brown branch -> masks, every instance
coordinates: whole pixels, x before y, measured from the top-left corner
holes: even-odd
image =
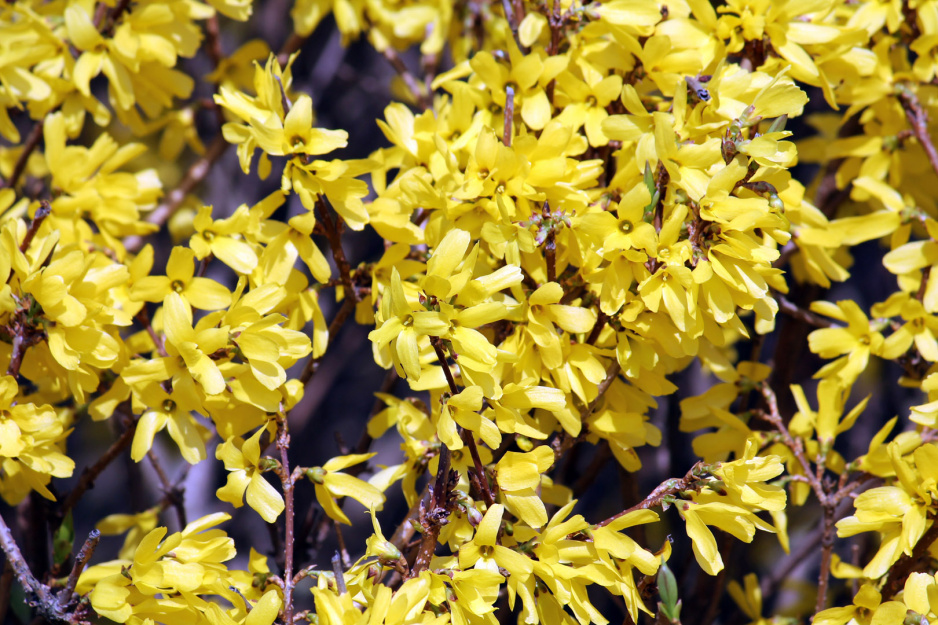
[[[346,545],[345,539],[339,523],[333,520],[334,529],[335,529],[337,543],[339,547],[339,551],[337,555],[341,555],[341,563],[345,568],[349,568],[353,565],[348,551]]]
[[[295,519],[294,496],[294,488],[297,480],[301,474],[301,467],[297,467],[291,474],[288,455],[290,444],[290,437],[286,417],[279,419],[276,440],[276,446],[280,456],[280,466],[277,471],[281,481],[285,505],[284,546],[283,597],[283,622],[289,625],[294,622],[293,592],[296,582],[293,572],[294,564],[295,532],[294,523]]]
[[[182,489],[174,485],[168,477],[152,447],[146,454],[157,476],[164,494],[166,502],[173,507],[176,512],[178,522],[181,530],[186,527],[187,521]]]
[[[464,428],[460,428],[461,430],[460,434],[464,444],[468,447],[473,463],[475,473],[474,478],[487,506],[490,507],[496,502],[490,486],[485,468],[481,460],[473,432]]]
[[[28,250],[33,240],[45,219],[51,214],[51,206],[49,202],[45,200],[40,200],[40,205],[35,214],[19,247],[20,251],[24,253]]]
[[[585,342],[586,344],[593,345],[598,339],[609,318],[605,313],[600,310],[597,316],[597,319]]]
[[[882,590],[883,601],[889,600],[902,590],[908,577],[916,568],[919,562],[928,552],[929,547],[938,539],[938,523],[933,517],[931,526],[920,538],[913,549],[911,555],[903,555],[896,561],[890,569]]]
[[[655,178],[655,184],[659,198],[655,208],[654,219],[653,221],[656,232],[660,232],[663,225],[664,204],[667,188],[670,182],[670,174],[662,161],[659,160]]]
[[[545,257],[547,276],[547,282],[556,282],[556,234],[555,229],[556,225],[550,215],[550,209],[548,201],[545,200],[542,209],[542,219],[548,222],[548,226],[545,244]]]
[[[224,60],[224,53],[221,45],[221,41],[218,16],[217,13],[205,21],[205,50],[212,63],[214,69],[218,69]],[[220,131],[221,127],[225,124],[225,119],[223,110],[221,106],[214,106],[217,125]]]
[[[451,393],[455,395],[459,393],[453,374],[447,362],[445,353],[443,347],[442,340],[438,337],[434,336],[430,336],[430,342],[435,351],[440,364],[443,369],[444,375],[446,379]]]
[[[221,157],[229,147],[229,144],[220,133],[215,138],[203,155],[192,164],[176,187],[167,194],[163,202],[146,217],[145,221],[152,224],[161,225],[165,223],[185,201],[186,196],[194,190],[208,175],[214,165]],[[137,235],[133,235],[124,240],[125,248],[132,253],[137,251],[144,245],[144,237]]]
[[[559,52],[560,44],[564,22],[561,13],[561,4],[560,0],[553,0],[552,4],[552,8],[548,16],[548,20],[551,37],[549,46],[547,51],[549,56],[556,56]]]
[[[64,587],[58,595],[58,599],[60,603],[70,601],[77,585],[80,576],[85,566],[90,559],[96,548],[100,539],[100,530],[93,529],[84,543],[76,557],[74,564]]]
[[[523,2],[512,0],[502,0],[502,6],[508,23],[518,48],[523,51],[525,49],[520,40],[519,29],[524,17],[524,9]]]
[[[607,370],[607,374],[603,381],[597,387],[597,395],[584,410],[580,414],[581,420],[588,418],[595,410],[605,393],[618,376],[620,369],[619,361],[614,361]]]
[[[928,130],[928,118],[915,93],[909,86],[902,84],[897,88],[898,96],[913,133],[925,152],[929,162],[937,175],[938,173],[938,154]]]
[[[514,104],[515,88],[510,84],[505,85],[506,95],[506,101],[503,114],[503,143],[506,147],[510,147],[512,143],[514,108]]]
[[[75,506],[87,490],[93,487],[96,479],[107,467],[115,459],[129,446],[134,438],[137,422],[134,418],[126,417],[126,428],[121,435],[92,466],[85,469],[77,483],[65,498],[59,507],[57,515],[60,519],[65,517]]]
[[[467,447],[473,460],[474,480],[480,490],[487,505],[491,506],[494,502],[494,496],[489,485],[484,466],[481,461],[473,433],[459,425],[460,436]],[[430,341],[442,367],[452,395],[457,395],[459,391],[452,372],[447,362],[442,340],[435,336],[430,336]],[[445,443],[442,448],[446,448]]]
[[[691,489],[694,483],[699,481],[699,475],[709,467],[699,460],[687,473],[683,478],[672,478],[663,482],[650,493],[645,499],[629,508],[618,513],[596,524],[596,528],[608,525],[619,518],[637,510],[648,509],[660,505],[666,497],[673,496],[685,490]]]
[[[34,124],[24,143],[21,151],[15,163],[10,176],[7,180],[0,183],[0,188],[14,188],[17,183],[24,172],[28,163],[29,158],[38,146],[43,136],[44,122],[45,116]]]
[[[277,61],[281,66],[285,66],[288,62],[291,55],[302,47],[310,36],[307,36],[300,35],[294,32],[288,38],[281,48],[277,55]]]
[[[359,293],[351,278],[351,269],[346,257],[342,246],[341,235],[338,223],[333,219],[322,195],[317,195],[316,203],[319,209],[322,223],[331,248],[334,259],[345,291],[344,295],[355,303],[360,301]]]
[[[13,338],[11,356],[6,375],[11,376],[18,379],[22,361],[28,348],[37,343],[43,338],[44,332],[38,329],[30,327],[24,323],[19,323]]]
[[[146,307],[144,305],[138,313],[136,317],[139,322],[144,326],[153,343],[158,354],[162,357],[167,357],[167,353],[163,341],[156,333],[151,323]]]
[[[451,512],[451,488],[458,480],[458,474],[450,469],[451,463],[450,452],[446,444],[441,444],[438,469],[435,481],[428,494],[427,501],[430,505],[428,510],[425,504],[421,502],[420,519],[423,530],[423,535],[415,561],[409,573],[408,578],[416,577],[422,571],[428,568],[433,556],[441,529],[448,521],[448,517]]]
[[[828,319],[816,314],[811,311],[801,308],[796,304],[782,295],[776,294],[775,298],[779,306],[779,310],[784,313],[803,322],[818,328],[829,328],[836,325]]]
[[[769,384],[761,383],[760,390],[768,407],[768,412],[760,412],[759,416],[773,425],[782,436],[784,444],[790,449],[802,467],[809,483],[822,506],[828,503],[828,496],[823,485],[804,454],[804,449],[800,439],[796,441],[791,435],[779,413],[776,395]]]
[[[826,501],[822,509],[823,513],[821,542],[821,557],[815,613],[821,612],[825,608],[826,604],[833,550],[835,517],[835,506]]]
[[[425,111],[430,109],[432,105],[431,97],[423,91],[420,83],[408,69],[401,58],[396,51],[392,47],[387,47],[380,52],[389,62],[397,73],[403,80],[418,106]]]
[[[342,596],[348,592],[344,576],[343,564],[342,563],[339,552],[336,552],[331,560],[335,579],[337,592]],[[293,621],[287,621],[288,623]]]
[[[836,520],[836,508],[841,499],[851,492],[852,488],[842,488],[836,493],[831,493],[823,478],[824,459],[819,457],[814,471],[805,454],[801,439],[794,439],[787,428],[778,410],[776,395],[768,384],[762,383],[760,388],[769,410],[761,413],[762,418],[771,423],[782,436],[783,441],[797,459],[822,508],[821,557],[816,604],[816,612],[823,610],[826,604],[833,551],[834,527]]]
[[[32,574],[16,542],[12,536],[12,532],[1,515],[0,517],[0,545],[5,553],[7,560],[10,564],[19,583],[28,594],[35,596],[42,605],[52,605],[54,600],[48,588],[39,582]],[[35,605],[35,600],[28,600],[31,605]]]

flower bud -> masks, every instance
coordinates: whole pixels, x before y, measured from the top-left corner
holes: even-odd
[[[327,471],[321,467],[311,467],[306,470],[305,474],[307,478],[314,483],[320,485],[324,484],[324,479]]]

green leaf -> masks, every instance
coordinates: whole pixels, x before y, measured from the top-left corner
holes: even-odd
[[[785,128],[788,118],[787,114],[783,114],[783,115],[775,119],[769,127],[768,132],[769,133],[779,132],[785,130]]]
[[[678,596],[678,590],[675,576],[666,563],[662,562],[657,575],[657,584],[660,597],[664,606],[669,614],[674,612],[679,601]]]
[[[53,537],[53,553],[54,563],[58,565],[64,564],[70,556],[72,551],[74,540],[74,530],[72,514],[70,510]]]

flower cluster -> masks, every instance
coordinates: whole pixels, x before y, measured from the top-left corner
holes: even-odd
[[[92,538],[64,580],[33,579],[3,519],[0,540],[22,586],[50,619],[79,623],[90,613],[121,623],[385,625],[608,623],[599,586],[621,606],[626,621],[681,622],[674,567],[698,568],[712,616],[723,591],[728,546],[712,530],[751,544],[761,529],[789,552],[789,523],[802,508],[817,509],[821,563],[813,622],[834,625],[938,618],[938,575],[929,551],[938,536],[938,161],[933,120],[938,116],[938,2],[729,0],[725,3],[549,0],[487,3],[429,0],[295,0],[291,38],[278,53],[254,40],[225,56],[221,29],[259,9],[250,0],[14,1],[0,5],[0,368],[0,496],[10,506],[44,496],[57,541],[53,576],[69,563],[71,512],[85,491],[119,454],[155,465],[166,495],[156,508],[101,519],[102,532],[127,535],[118,560],[86,567]],[[315,103],[296,67],[304,43],[331,13],[344,45],[362,35],[401,74],[378,126],[387,143],[364,158],[341,158],[350,133],[316,126]],[[317,459],[290,445],[306,390],[345,322],[365,326],[373,358],[406,393],[381,392],[358,447]],[[247,572],[226,567],[238,553],[218,511],[185,524],[185,504],[158,464],[164,437],[186,465],[218,460],[213,506],[249,508],[273,529],[278,573],[252,545]],[[262,197],[222,197],[209,206],[191,193],[232,145],[243,177],[281,177]],[[53,479],[72,477],[77,440],[92,421],[109,421],[119,439],[65,494]],[[902,367],[901,384],[920,393],[889,423],[875,422],[875,401],[851,396],[896,373],[884,362]],[[574,512],[608,462],[624,476],[625,504]],[[889,291],[868,301],[843,287],[877,243]],[[764,583],[738,566],[727,592],[753,623],[762,623]],[[333,533],[341,551],[329,566],[306,558],[307,535]],[[848,565],[835,552],[835,541],[875,533],[878,545]],[[376,513],[400,493],[410,510],[388,540]],[[378,235],[380,253],[352,263],[347,230]],[[370,510],[373,531],[363,547],[346,544],[341,527],[362,519]],[[831,608],[830,577],[856,579],[852,605]],[[190,61],[202,51],[213,69],[201,94]],[[796,370],[798,336],[818,361],[808,374]],[[378,466],[370,443],[385,436],[398,455]],[[655,464],[677,473],[642,498]],[[305,524],[298,518],[296,492],[305,488],[315,507]],[[400,53],[418,45],[422,76],[411,74]],[[691,460],[680,455],[678,433],[694,433]],[[174,506],[181,531],[171,534],[160,517]],[[187,171],[171,165],[183,153],[195,159]],[[877,433],[854,445],[856,431]]]

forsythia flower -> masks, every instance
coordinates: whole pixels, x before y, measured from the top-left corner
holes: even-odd
[[[277,490],[271,486],[263,476],[263,470],[259,465],[263,460],[260,455],[260,437],[269,430],[265,426],[242,442],[239,450],[236,440],[231,439],[218,446],[215,456],[224,462],[225,467],[229,472],[226,485],[217,491],[218,498],[240,508],[244,499],[267,523],[274,523],[284,508],[284,502]]]
[[[351,521],[337,504],[336,498],[347,497],[354,499],[369,509],[380,510],[386,497],[374,486],[358,478],[339,472],[347,467],[367,461],[376,454],[371,454],[359,454],[334,457],[320,467],[313,467],[307,470],[306,475],[315,485],[316,497],[326,514],[336,521],[351,525]]]

